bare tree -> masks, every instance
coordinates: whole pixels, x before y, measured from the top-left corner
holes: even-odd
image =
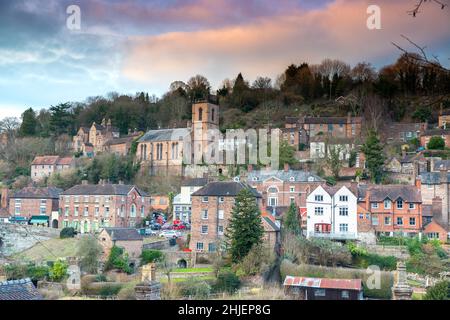
[[[338,77],[349,75],[351,69],[349,65],[344,62],[340,60],[334,59],[335,60],[329,59],[324,59],[318,68],[319,73],[324,77],[329,79],[329,85],[330,89],[329,98],[331,101],[332,84],[333,78],[335,75]]]
[[[368,82],[373,81],[376,77],[376,73],[375,68],[369,63],[365,62],[361,62],[356,64],[354,68],[352,69],[350,74],[355,81],[364,82]]]
[[[443,10],[449,5],[437,0],[418,0],[418,1],[414,7],[414,8],[406,12],[414,17],[416,17],[419,12],[420,8],[427,2],[430,3],[434,3],[441,6],[442,11]]]
[[[383,120],[383,117],[386,106],[385,102],[380,97],[373,95],[367,95],[369,96],[362,97],[361,100],[364,112],[365,123],[367,124],[367,129],[374,129],[377,133],[379,129]]]

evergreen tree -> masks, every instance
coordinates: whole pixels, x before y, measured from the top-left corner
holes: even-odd
[[[21,126],[19,130],[21,136],[34,136],[36,133],[37,122],[36,115],[35,111],[32,108],[26,109],[22,115],[22,122]]]
[[[450,300],[450,282],[446,281],[442,281],[437,283],[433,286],[428,288],[426,294],[424,298],[426,300]]]
[[[292,165],[298,163],[298,161],[295,157],[295,149],[284,140],[280,142],[279,151],[279,166],[280,170],[283,169],[285,163],[286,164]]]
[[[73,117],[70,111],[71,106],[67,103],[63,103],[65,104],[60,104],[56,106],[52,106],[50,109],[51,116],[50,119],[50,127],[53,134],[57,136],[66,133],[71,133],[71,129],[73,124]]]
[[[301,234],[301,222],[299,218],[299,213],[297,207],[295,203],[291,203],[290,207],[286,215],[284,223],[285,230],[293,233],[297,235]]]
[[[369,171],[372,181],[376,183],[380,183],[382,177],[384,161],[383,147],[381,144],[376,132],[372,130],[369,133],[365,143],[362,147],[362,151],[365,153],[367,167]]]
[[[236,197],[235,205],[233,208],[232,215],[226,230],[227,245],[233,262],[236,263],[240,262],[249,252],[253,246],[261,243],[264,230],[262,224],[260,212],[256,200],[254,196],[248,188],[243,188]]]

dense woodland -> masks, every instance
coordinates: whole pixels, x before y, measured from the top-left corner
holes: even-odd
[[[18,177],[28,176],[30,164],[35,155],[50,154],[66,155],[71,153],[70,146],[71,138],[81,126],[90,126],[93,122],[100,123],[103,118],[110,118],[123,135],[135,130],[144,131],[151,129],[179,127],[185,126],[191,117],[191,104],[195,101],[214,98],[221,108],[221,129],[271,126],[282,127],[286,116],[343,116],[349,113],[364,116],[366,129],[378,131],[381,124],[389,121],[421,121],[436,122],[437,115],[441,107],[450,108],[450,72],[438,63],[426,61],[418,54],[404,53],[392,64],[377,70],[369,63],[361,62],[352,67],[344,61],[325,59],[318,66],[305,63],[290,65],[275,79],[260,76],[251,84],[240,73],[233,79],[224,80],[222,86],[214,91],[205,76],[197,75],[185,82],[176,81],[171,84],[168,92],[160,98],[142,91],[132,96],[111,93],[104,97],[90,97],[84,102],[65,102],[39,110],[27,109],[22,115],[22,119],[8,118],[0,120],[0,131],[7,135],[11,143],[1,147],[0,160],[0,170],[1,180],[7,179],[9,183]],[[132,180],[133,174],[138,168],[133,168],[132,159],[125,159],[112,169],[107,163],[113,163],[111,159],[101,159],[89,166],[97,168],[82,174],[94,182],[114,171],[114,177]],[[335,100],[340,97],[352,97],[339,102]]]

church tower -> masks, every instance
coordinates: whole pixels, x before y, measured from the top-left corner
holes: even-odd
[[[204,157],[208,152],[212,151],[207,147],[211,145],[211,141],[208,141],[208,130],[214,129],[219,130],[219,106],[211,103],[204,102],[193,103],[192,110],[192,156],[194,163],[198,164],[203,162]]]

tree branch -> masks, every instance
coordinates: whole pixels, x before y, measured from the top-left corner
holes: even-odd
[[[412,10],[406,12],[414,17],[416,17],[419,12],[420,14],[420,9],[427,0],[419,0],[419,1],[416,5]],[[449,5],[438,0],[428,0],[428,2],[433,2],[439,5],[440,5],[442,10],[446,8]]]

